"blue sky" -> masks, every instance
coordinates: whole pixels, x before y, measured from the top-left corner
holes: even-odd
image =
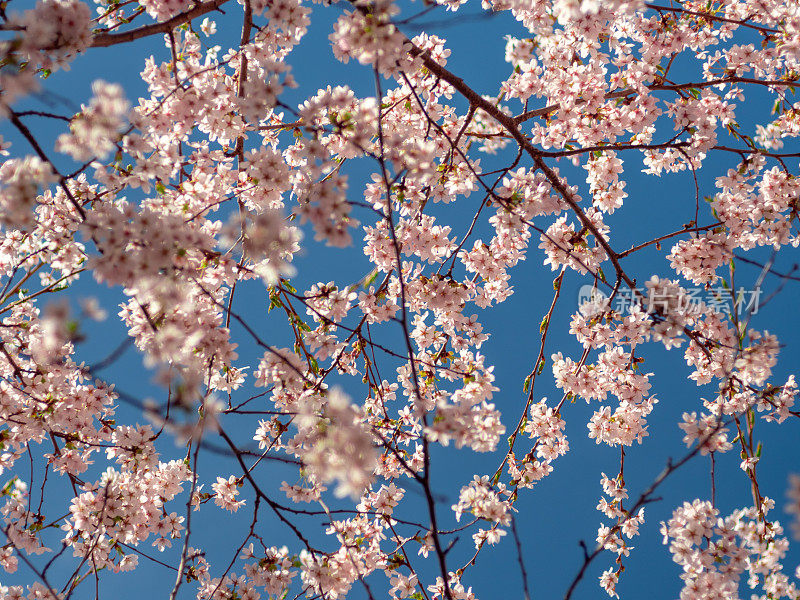
[[[554,463],[555,471],[532,490],[525,491],[517,505],[517,522],[534,599],[561,597],[582,561],[579,539],[592,546],[602,515],[594,509],[601,494],[600,473],[617,474],[620,450],[597,445],[587,438],[586,424],[596,406],[579,401],[564,409],[571,451]],[[508,428],[515,425],[524,402],[521,383],[532,367],[539,345],[539,324],[551,301],[553,273],[534,246],[525,261],[512,270],[513,296],[502,305],[479,316],[491,338],[482,348],[497,376],[495,400]],[[686,451],[678,424],[682,412],[702,409],[700,398],[713,395],[711,385],[700,388],[685,378],[689,373],[680,350],[667,351],[655,343],[644,350],[646,372],[653,372],[651,392],[661,400],[649,420],[649,439],[626,452],[626,480],[633,499],[648,486],[669,459],[681,458]],[[699,457],[672,475],[658,493],[663,499],[647,506],[645,520],[618,590],[623,597],[677,598],[680,589],[679,570],[662,544],[657,525],[685,500],[710,498],[709,458]],[[425,31],[445,37],[452,52],[448,67],[479,92],[494,95],[510,67],[504,62],[505,34],[523,35],[522,29],[505,14],[486,18],[473,0],[455,16],[436,9],[421,20],[432,25]],[[639,157],[629,155],[626,163],[627,199],[624,207],[607,220],[612,229],[612,244],[617,250],[679,228],[694,216],[695,186],[689,173],[653,178],[639,174]],[[18,105],[70,114],[89,98],[92,80],[101,79],[122,84],[132,102],[146,91],[138,75],[149,54],[166,61],[168,52],[157,39],[151,38],[114,48],[90,50],[73,63],[70,72],[58,72],[43,83],[43,94]],[[292,106],[321,87],[346,83],[360,96],[375,95],[372,70],[352,62],[344,66],[332,57],[327,37],[341,8],[313,5],[311,29],[290,60],[300,87],[281,99]],[[779,426],[758,421],[756,432],[765,447],[758,470],[762,493],[777,500],[774,517],[789,525],[782,512],[787,471],[800,471],[796,424],[789,422]],[[320,245],[308,231],[292,285],[301,290],[320,280],[351,283],[371,269],[359,246],[337,251]],[[452,447],[435,450],[433,465],[434,491],[444,497],[438,508],[444,529],[455,524],[450,506],[457,501],[457,490],[475,475],[493,474],[499,462],[497,454],[479,455]],[[482,600],[523,597],[514,541],[509,534],[497,547],[483,550],[475,567],[463,579]],[[751,327],[776,333],[784,346],[772,382],[782,383],[798,360],[795,283],[790,282],[768,307],[753,317]],[[249,523],[249,510],[234,517],[209,504],[197,516],[197,545],[206,547],[215,575],[225,568]],[[86,324],[87,341],[78,347],[78,356],[90,363],[108,354],[127,334],[113,315],[122,295],[85,277],[71,289],[72,298],[96,294],[112,314],[103,325]],[[107,577],[103,590],[123,600],[168,593],[175,574],[143,559],[137,572]],[[569,272],[565,278],[563,296],[553,318],[545,356],[558,351],[577,359],[582,349],[567,330],[583,279]],[[266,314],[268,299],[264,288],[253,284],[237,292],[237,308],[275,346],[288,346],[278,313]],[[749,481],[739,469],[736,451],[717,459],[717,506],[726,514],[749,499]],[[103,375],[138,399],[161,394],[132,350]],[[663,251],[650,248],[625,260],[625,268],[642,283],[654,274],[673,277]],[[607,553],[596,560],[574,598],[604,598],[596,577],[614,561]],[[714,194],[714,178],[734,164],[731,157],[711,158],[698,174],[701,196]],[[238,473],[232,460],[208,454],[200,468],[200,480],[208,490],[216,474]],[[270,544],[300,550],[286,529],[265,514],[261,531]],[[240,9],[233,4],[217,19],[221,40],[237,38]],[[441,213],[462,226],[480,201],[475,193]],[[451,567],[461,566],[474,550],[469,535],[464,535],[448,556]],[[741,123],[764,119],[766,103],[758,99],[736,111]],[[536,385],[535,397],[560,398],[548,366]],[[350,170],[350,194],[358,200],[368,172],[366,164]],[[226,428],[249,438],[257,423],[240,417],[224,422]],[[742,263],[736,269],[737,286],[750,287],[760,269]],[[31,126],[50,149],[58,131],[46,120]],[[279,497],[280,482],[292,474],[277,466],[263,486]],[[774,268],[786,273],[799,258],[791,247],[780,254]],[[186,450],[166,441],[161,443],[162,459],[182,458]],[[28,150],[5,122],[0,132],[14,143],[12,155]],[[242,344],[239,362],[253,364],[262,352]],[[65,557],[53,570],[64,579],[76,563]],[[508,152],[482,159],[485,170],[508,160]],[[0,578],[5,585],[31,580],[23,566],[15,576]],[[559,168],[582,181],[585,171],[560,162]],[[120,414],[131,420],[144,422],[134,409],[121,405]],[[784,565],[791,571],[800,560],[800,552],[794,548]],[[764,298],[780,283],[775,277],[766,277]],[[311,518],[306,523],[322,537],[321,518]],[[756,250],[747,257],[764,262],[770,253]],[[194,597],[194,585],[184,585],[180,597]],[[701,205],[701,224],[711,220],[706,205]],[[364,590],[354,585],[352,598],[364,598]],[[177,545],[163,555],[174,559],[179,549]],[[91,597],[93,591],[85,584],[80,597]],[[10,8],[26,8],[15,0]],[[234,324],[234,338],[243,335]]]

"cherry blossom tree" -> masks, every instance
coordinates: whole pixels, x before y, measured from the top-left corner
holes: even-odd
[[[642,595],[624,584],[635,538],[662,536],[683,599],[800,598],[788,540],[800,536],[800,479],[796,444],[765,457],[782,470],[788,500],[772,498],[759,486],[763,431],[797,427],[796,380],[777,371],[778,356],[798,329],[789,313],[778,336],[757,325],[777,294],[792,294],[796,270],[779,268],[798,245],[800,104],[792,97],[800,81],[800,4],[776,0],[408,0],[208,0],[38,0],[35,6],[1,3],[0,115],[6,141],[0,140],[0,430],[1,600],[97,598],[131,582],[128,570],[162,581],[161,597],[223,600],[367,598],[473,600],[481,579],[509,576],[483,568],[488,555],[499,555],[522,584],[501,594],[530,598],[543,571],[567,571],[564,598]],[[598,512],[571,565],[544,565],[529,558],[534,539],[516,525],[570,453],[614,455],[592,481]],[[53,101],[43,110],[30,108],[32,99],[53,97],[52,83],[79,57],[130,52],[135,47],[147,95],[135,99],[120,81],[92,77],[91,95],[76,113]],[[547,308],[524,333],[530,374],[518,381],[495,380],[504,349],[490,346],[493,318],[531,272],[550,274],[534,294]],[[504,39],[507,67],[487,95],[473,83],[476,74],[449,67],[452,52],[436,24],[462,22],[481,40],[482,23],[497,13],[516,28]],[[313,20],[335,13],[325,52],[335,61],[355,63],[373,92],[359,95],[350,82],[319,88],[293,59]],[[632,471],[625,458],[649,454],[648,428],[664,420],[684,438],[655,472]],[[660,359],[662,348],[679,357],[694,393],[671,401],[683,418],[668,419],[651,387],[677,374]],[[681,470],[700,462],[708,475],[658,522],[646,515]],[[655,202],[631,194],[634,185],[672,186],[690,180],[690,196]],[[301,261],[338,260],[333,281],[307,283]],[[717,500],[718,470],[742,489],[733,511]],[[118,348],[102,333],[116,318],[127,334]],[[620,216],[651,201],[639,228]],[[458,463],[470,473],[458,482],[444,475]],[[754,280],[735,279],[737,265],[756,273]],[[122,388],[132,371],[142,389]]]

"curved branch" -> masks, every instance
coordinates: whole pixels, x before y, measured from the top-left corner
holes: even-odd
[[[175,28],[196,18],[218,9],[229,0],[211,0],[210,2],[200,3],[190,10],[179,14],[164,22],[151,24],[125,32],[113,33],[100,33],[94,35],[91,47],[107,47],[119,44],[131,42],[142,38],[158,34],[168,33]]]

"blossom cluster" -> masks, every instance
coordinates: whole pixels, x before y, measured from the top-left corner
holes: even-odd
[[[779,255],[799,246],[800,180],[793,146],[800,135],[800,105],[790,97],[800,78],[800,10],[779,0],[690,0],[663,6],[635,0],[482,0],[481,7],[515,21],[495,90],[474,88],[454,59],[459,43],[436,35],[436,23],[408,36],[427,12],[450,18],[467,0],[436,0],[416,9],[391,0],[309,3],[298,0],[183,0],[95,1],[95,16],[83,0],[42,0],[20,14],[0,6],[0,118],[14,136],[0,142],[0,285],[0,475],[0,515],[6,539],[0,543],[0,567],[18,579],[0,587],[0,600],[67,598],[119,572],[167,566],[175,583],[168,594],[216,600],[305,597],[335,600],[359,593],[401,600],[476,600],[483,590],[482,555],[516,550],[527,596],[526,558],[516,520],[548,518],[555,507],[529,508],[569,453],[612,450],[619,463],[602,467],[601,525],[568,594],[595,560],[613,560],[598,580],[612,597],[624,592],[635,536],[654,533],[643,512],[658,487],[689,462],[711,461],[711,500],[704,481],[660,528],[681,573],[681,599],[736,598],[742,578],[764,598],[800,598],[785,569],[790,545],[759,486],[762,428],[794,425],[797,382],[777,363],[791,329],[763,325],[774,296],[751,298],[746,311],[725,310],[722,295],[739,308],[745,298],[739,263],[762,268],[752,290],[779,279],[775,294],[797,277],[774,266]],[[140,71],[144,91],[136,100],[121,84],[97,80],[77,114],[59,115],[60,103],[29,107],[29,97],[75,57],[116,48],[148,47]],[[327,35],[331,58],[366,75],[371,89],[359,81],[314,83],[295,52],[327,9],[334,17]],[[668,408],[682,419],[672,424],[683,456],[650,483],[626,463],[626,455],[647,451]],[[716,461],[732,464],[751,497],[725,517],[716,502]],[[692,389],[681,398],[660,391],[676,374],[658,357],[662,349],[679,353]],[[562,310],[567,285],[593,290],[580,306]],[[244,525],[216,537],[212,553],[200,530],[218,531],[223,518]],[[641,179],[666,181],[666,195],[641,198]],[[773,113],[742,116],[742,106],[768,97]],[[800,516],[798,478],[790,479],[788,514]],[[508,382],[519,358],[531,370],[520,387]],[[677,177],[692,178],[691,195],[670,191]],[[527,351],[518,358],[502,346],[513,335]],[[531,273],[550,274],[554,284],[528,286]],[[648,222],[636,223],[637,205],[646,204]],[[54,126],[52,137],[39,134],[39,120]],[[96,323],[112,314],[120,330]],[[54,587],[53,572],[73,574]],[[93,285],[98,297],[78,298]]]

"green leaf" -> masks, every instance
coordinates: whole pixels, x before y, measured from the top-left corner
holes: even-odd
[[[363,284],[363,287],[366,291],[370,285],[374,283],[377,278],[379,270],[376,268],[366,277]]]
[[[532,380],[532,375],[529,375],[525,378],[523,388],[523,392],[526,393],[529,391],[531,382]]]
[[[278,294],[276,293],[270,293],[270,304],[268,308],[268,313],[274,308],[283,307],[283,305]]]
[[[13,487],[18,478],[15,476],[6,483],[0,491],[0,496],[4,496],[8,494]]]

